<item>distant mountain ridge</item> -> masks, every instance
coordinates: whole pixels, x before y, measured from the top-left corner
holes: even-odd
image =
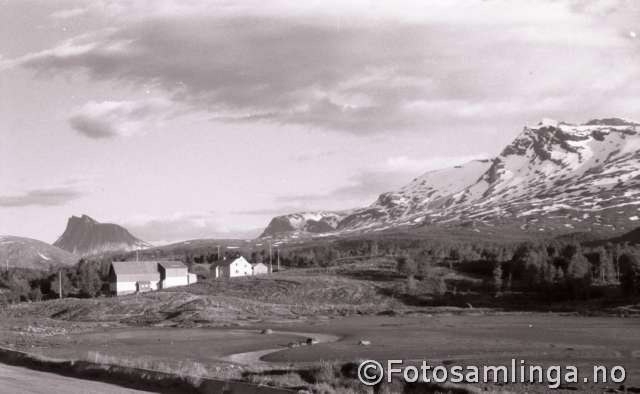
[[[116,224],[108,223],[101,223],[86,215],[82,215],[81,217],[73,216],[68,220],[67,226],[64,232],[53,245],[69,252],[83,256],[103,253],[113,251],[127,251],[145,248],[149,247],[149,244],[135,237],[127,230],[123,227]]]
[[[275,234],[303,232],[312,233],[324,233],[336,230],[343,219],[352,213],[352,211],[333,212],[323,211],[311,212],[292,214],[273,218],[261,236],[262,237],[270,236]]]
[[[523,131],[493,159],[474,161],[452,168],[427,172],[398,190],[382,194],[371,206],[344,212],[299,213],[275,217],[264,231],[263,237],[284,238],[387,230],[401,227],[450,226],[468,226],[479,232],[502,227],[519,231],[541,233],[552,235],[583,231],[592,231],[611,235],[628,231],[640,224],[640,124],[619,118],[593,119],[585,124],[573,124],[545,119],[536,125],[524,127]],[[316,226],[318,222],[327,225]]]
[[[17,268],[24,269],[47,270],[52,267],[73,265],[79,260],[78,256],[46,243],[35,239],[13,236],[0,236],[0,270]]]
[[[640,244],[640,227],[639,227],[634,230],[631,231],[620,236],[609,240],[610,242],[617,243],[619,243]]]

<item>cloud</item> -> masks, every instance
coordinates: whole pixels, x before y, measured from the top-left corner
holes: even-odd
[[[243,238],[257,236],[260,230],[252,230],[229,228],[221,224],[213,212],[177,212],[172,214],[163,216],[138,216],[124,220],[124,226],[136,236],[146,241],[157,244],[187,240],[191,239],[212,238]]]
[[[378,171],[364,170],[350,177],[346,185],[336,188],[327,193],[311,193],[295,195],[280,196],[275,198],[276,204],[289,204],[287,210],[273,210],[289,213],[293,211],[306,210],[326,209],[330,204],[344,207],[351,203],[352,207],[358,207],[363,204],[372,203],[378,195],[383,192],[392,190],[406,184],[410,179],[406,171],[394,171],[390,170]]]
[[[592,81],[615,79],[615,83],[600,83],[608,93],[631,97],[638,93],[629,87],[638,77],[634,62],[610,62],[605,59],[629,59],[637,50],[627,36],[620,34],[624,11],[593,5],[579,7],[567,2],[504,3],[500,2],[429,2],[422,5],[408,2],[400,6],[379,5],[305,6],[290,2],[276,2],[269,7],[236,6],[225,2],[168,2],[148,3],[107,2],[105,9],[116,14],[119,22],[112,28],[66,40],[55,47],[16,59],[12,62],[45,73],[85,71],[91,79],[162,88],[173,101],[211,113],[213,119],[228,122],[263,122],[300,125],[362,135],[401,130],[440,132],[450,126],[482,117],[486,123],[498,116],[525,119],[564,108],[604,108],[610,103]],[[102,118],[77,118],[75,127],[96,138],[123,133]],[[603,8],[611,16],[605,20],[595,18]]]
[[[473,160],[488,158],[487,154],[453,157],[438,157],[427,159],[417,159],[404,156],[391,157],[384,161],[379,166],[361,170],[351,177],[346,184],[327,193],[313,193],[290,196],[281,196],[276,198],[276,203],[288,204],[285,212],[290,212],[308,209],[312,210],[325,207],[329,204],[337,204],[354,203],[360,205],[372,203],[381,193],[395,190],[407,184],[415,177],[428,171],[437,169],[450,167]]]
[[[130,136],[142,133],[149,129],[158,127],[170,112],[170,104],[167,100],[153,99],[141,101],[117,101],[89,102],[74,110],[69,119],[70,126],[84,136],[95,139],[110,138],[118,136]]]
[[[230,213],[236,215],[261,216],[275,216],[292,212],[297,210],[301,207],[293,205],[287,205],[285,206],[252,209],[234,211]]]
[[[333,156],[337,155],[339,152],[336,150],[313,150],[313,149],[308,152],[294,154],[291,159],[297,162],[306,162],[319,159],[326,159]]]
[[[422,174],[428,171],[445,168],[475,160],[490,158],[490,155],[484,153],[474,155],[451,157],[414,158],[403,155],[401,156],[396,156],[387,158],[381,171],[395,171],[416,174]]]
[[[88,8],[84,8],[76,7],[78,8],[65,9],[56,11],[51,14],[50,15],[51,18],[56,19],[68,19],[76,17],[84,14],[88,12]]]
[[[84,195],[84,193],[71,186],[64,186],[62,187],[42,188],[29,190],[21,194],[7,195],[0,195],[0,207],[6,207],[4,208],[15,207],[40,206],[42,207],[53,206],[61,206]]]

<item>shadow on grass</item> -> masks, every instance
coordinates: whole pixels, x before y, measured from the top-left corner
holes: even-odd
[[[580,299],[570,299],[548,292],[505,292],[499,296],[486,292],[475,290],[467,290],[455,293],[450,292],[440,295],[429,293],[408,293],[400,291],[396,288],[381,288],[377,290],[385,296],[392,297],[408,306],[415,307],[433,307],[480,308],[494,309],[512,312],[519,311],[542,312],[574,312],[583,315],[607,315],[630,316],[640,315],[639,299],[631,299],[616,295],[609,295]]]
[[[377,282],[394,282],[404,278],[402,275],[394,271],[381,270],[377,269],[363,269],[365,270],[353,271],[349,271],[339,272],[340,277],[341,276],[359,280]]]

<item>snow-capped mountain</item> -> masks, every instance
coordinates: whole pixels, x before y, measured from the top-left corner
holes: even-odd
[[[82,215],[82,217],[72,216],[68,221],[67,226],[64,232],[53,245],[75,254],[82,255],[89,255],[102,253],[112,251],[127,251],[145,248],[149,247],[150,245],[130,234],[128,230],[118,225],[109,223],[100,223],[86,215]]]
[[[353,211],[329,212],[322,211],[318,212],[297,213],[284,216],[274,217],[260,237],[272,236],[285,233],[310,233],[314,234],[331,232],[336,230],[343,219],[349,215]]]
[[[380,230],[402,226],[421,227],[432,225],[470,226],[479,231],[488,227],[509,226],[521,231],[553,234],[581,231],[592,231],[606,233],[622,233],[640,225],[640,124],[616,118],[594,120],[578,125],[545,119],[536,125],[527,127],[494,159],[470,162],[453,168],[428,172],[396,191],[384,193],[369,207],[354,210],[341,217],[335,226],[322,232],[336,234],[350,232]],[[263,235],[298,236],[308,233],[305,213],[275,217]]]
[[[59,266],[72,265],[78,261],[79,257],[61,249],[41,241],[35,239],[12,236],[0,236],[0,270],[17,268],[43,270],[47,270],[51,267]]]

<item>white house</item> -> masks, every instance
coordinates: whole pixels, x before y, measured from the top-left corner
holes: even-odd
[[[252,275],[257,275],[268,274],[269,270],[268,266],[261,262],[256,263],[252,264]]]
[[[182,263],[178,261],[114,261],[111,265],[109,275],[110,289],[113,294],[118,295],[131,294],[197,283],[196,275],[188,273],[187,267]]]
[[[226,260],[218,262],[213,264],[211,268],[213,274],[215,278],[228,278],[244,276],[251,276],[253,273],[252,265],[243,257],[241,256],[232,260]]]

